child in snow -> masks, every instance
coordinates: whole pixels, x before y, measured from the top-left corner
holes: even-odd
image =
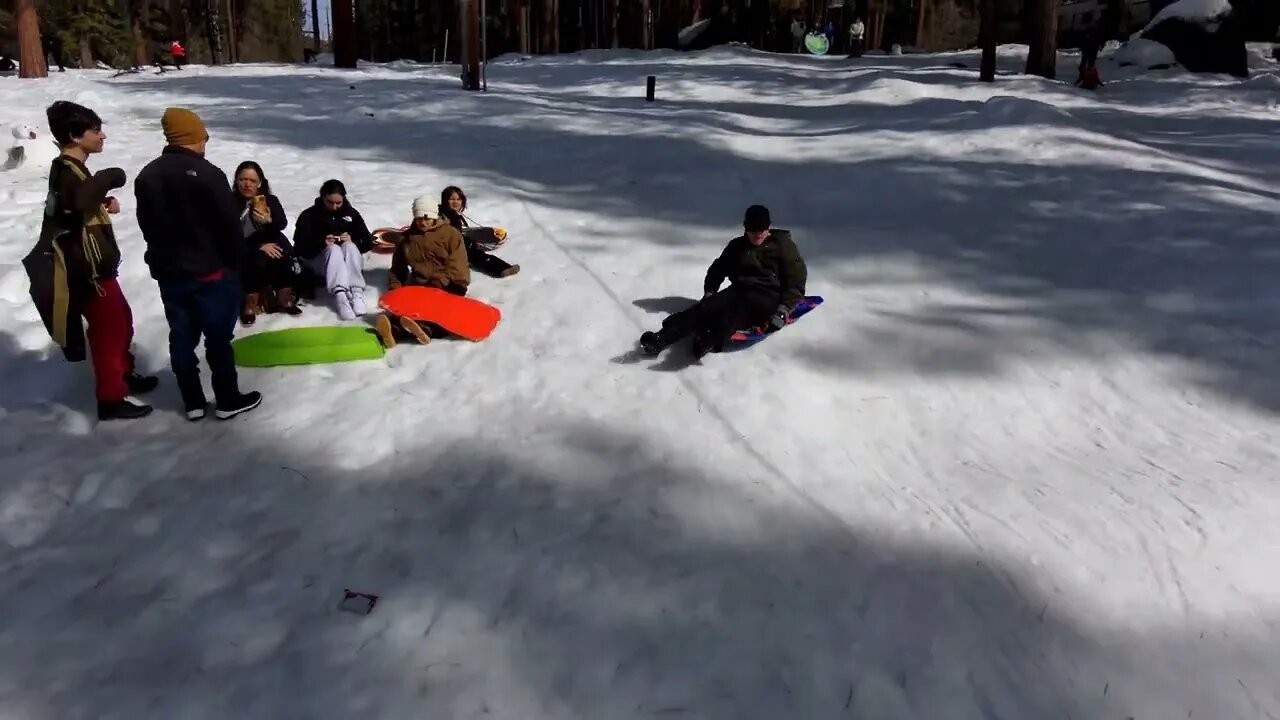
[[[323,184],[313,206],[303,211],[297,219],[294,236],[294,245],[299,256],[312,265],[313,270],[324,278],[327,291],[333,296],[340,318],[351,321],[368,311],[364,296],[366,284],[363,274],[363,254],[372,250],[373,238],[360,213],[349,203],[344,185],[336,179],[330,179]]]
[[[455,229],[462,233],[470,267],[492,277],[499,278],[509,277],[519,272],[519,266],[510,264],[486,251],[476,240],[472,230],[479,232],[485,230],[492,232],[492,228],[472,228],[464,213],[467,207],[467,197],[458,186],[449,186],[442,191],[439,212]]]
[[[230,200],[232,191],[225,173],[205,158],[209,134],[199,115],[185,108],[166,108],[160,122],[167,144],[159,156],[142,168],[134,183],[138,224],[147,247],[145,259],[156,282],[168,324],[170,361],[189,421],[200,421],[206,417],[207,407],[196,350],[202,338],[214,393],[216,418],[226,420],[259,407],[263,396],[257,391],[241,393],[232,344],[242,294],[239,276],[244,246],[236,208]]]
[[[240,209],[239,219],[246,243],[242,274],[243,289],[245,294],[240,320],[246,326],[254,324],[257,315],[278,310],[295,316],[302,313],[296,302],[295,286],[301,269],[292,245],[282,233],[289,223],[280,201],[271,193],[269,184],[260,166],[255,161],[244,161],[237,167],[234,179],[233,201]]]
[[[422,196],[413,201],[412,208],[414,220],[395,249],[388,279],[388,290],[409,286],[435,287],[460,296],[466,295],[470,281],[470,273],[466,248],[461,233],[441,217],[430,196]],[[375,321],[375,327],[385,347],[395,347],[395,327],[426,345],[433,335],[442,335],[442,329],[430,323],[421,324],[408,317],[392,318],[391,314],[383,314]]]
[[[856,17],[850,26],[849,33],[849,37],[850,43],[848,57],[853,58],[857,58],[862,56],[864,52],[864,46],[865,26],[860,17]]]
[[[743,223],[744,234],[730,241],[719,257],[710,265],[705,278],[703,299],[693,306],[666,318],[658,332],[644,332],[639,341],[645,354],[655,355],[684,337],[693,335],[693,355],[699,359],[710,351],[720,351],[733,333],[741,329],[766,323],[773,331],[785,326],[787,318],[804,296],[807,277],[807,268],[788,230],[772,229],[770,213],[763,205],[753,205],[746,210]],[[732,283],[727,289],[719,290],[726,278]]]
[[[106,137],[99,116],[90,108],[60,100],[46,109],[51,132],[62,150],[50,169],[47,200],[40,238],[23,262],[31,282],[31,295],[51,335],[69,361],[77,362],[86,359],[85,340],[92,360],[99,420],[138,419],[151,413],[152,407],[130,401],[127,395],[148,393],[158,385],[157,377],[137,375],[130,347],[134,335],[131,308],[116,279],[122,256],[113,231],[110,215],[119,213],[119,201],[106,195],[127,183],[123,169],[110,168],[91,175],[85,164],[89,155],[102,152]],[[87,321],[87,333],[82,329],[82,320]]]

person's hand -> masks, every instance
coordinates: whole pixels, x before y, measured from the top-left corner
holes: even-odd
[[[769,326],[775,331],[782,329],[787,323],[787,319],[789,315],[789,310],[786,306],[780,305],[775,312],[769,319]]]
[[[261,246],[260,250],[269,257],[273,259],[278,259],[282,258],[284,254],[283,251],[278,244],[272,243],[268,243]]]
[[[118,214],[120,210],[119,200],[113,197],[108,197],[104,203],[106,210],[109,214]]]
[[[338,236],[330,235],[325,236],[325,242],[327,246],[331,246],[339,241]]]
[[[254,209],[251,213],[252,218],[255,223],[259,225],[265,225],[270,223],[272,218],[269,210],[260,213],[258,210]]]
[[[344,243],[351,241],[351,237],[349,233],[345,232],[338,236],[339,242]]]

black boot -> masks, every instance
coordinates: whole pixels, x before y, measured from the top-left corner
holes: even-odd
[[[659,354],[663,348],[659,334],[651,331],[647,331],[640,336],[639,343],[641,349],[646,355],[655,356]]]
[[[137,419],[149,415],[152,411],[152,407],[144,404],[136,404],[127,399],[117,402],[98,402],[98,417],[100,421]]]
[[[154,391],[158,385],[159,379],[155,376],[144,376],[132,371],[125,378],[130,394],[137,395],[145,394]]]
[[[261,392],[253,391],[248,393],[242,393],[228,403],[218,402],[216,409],[216,417],[220,420],[227,420],[239,414],[250,411],[259,406],[262,400]]]
[[[713,343],[706,334],[700,333],[694,336],[691,346],[692,351],[692,355],[695,360],[699,360],[713,350]]]

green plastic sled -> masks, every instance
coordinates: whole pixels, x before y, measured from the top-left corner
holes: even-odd
[[[236,364],[243,367],[265,367],[320,364],[384,358],[385,350],[372,330],[361,326],[340,326],[336,327],[304,327],[265,332],[236,339],[232,343]]]

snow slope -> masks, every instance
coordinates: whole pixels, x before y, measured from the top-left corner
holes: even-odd
[[[93,105],[108,121],[107,151],[92,163],[136,172],[163,144],[157,119],[167,104],[194,107],[210,124],[210,158],[225,168],[256,158],[294,218],[328,176],[342,178],[371,224],[403,223],[413,196],[457,182],[470,192],[473,214],[512,232],[502,255],[525,269],[508,281],[476,277],[472,294],[502,307],[505,321],[489,341],[395,348],[384,362],[242,372],[243,386],[266,392],[263,408],[227,424],[184,422],[170,374],[155,397],[161,411],[139,424],[95,424],[88,371],[51,351],[19,265],[39,226],[43,187],[35,176],[0,175],[0,540],[0,715],[18,718],[922,718],[1260,718],[1280,715],[1280,485],[1280,289],[1280,166],[1273,68],[1247,82],[1174,72],[1114,78],[1100,93],[1007,73],[991,86],[974,81],[975,54],[838,59],[718,50],[695,54],[602,52],[491,63],[488,95],[460,92],[455,68],[397,65],[346,72],[312,66],[195,67],[161,76],[72,71],[39,82],[0,81],[0,125],[35,121],[56,97]],[[699,292],[703,271],[753,201],[794,231],[810,263],[810,291],[828,302],[800,323],[746,353],[642,362],[629,352],[637,335]],[[125,188],[117,224],[143,368],[166,368],[166,329]],[[339,322],[330,307],[310,305],[298,320],[272,315],[252,330]],[[366,618],[335,610],[343,587],[382,596]],[[658,75],[658,103],[643,102],[644,77]],[[385,258],[369,265],[371,284],[385,286]],[[1003,49],[1002,71],[1020,66],[1019,49]]]

